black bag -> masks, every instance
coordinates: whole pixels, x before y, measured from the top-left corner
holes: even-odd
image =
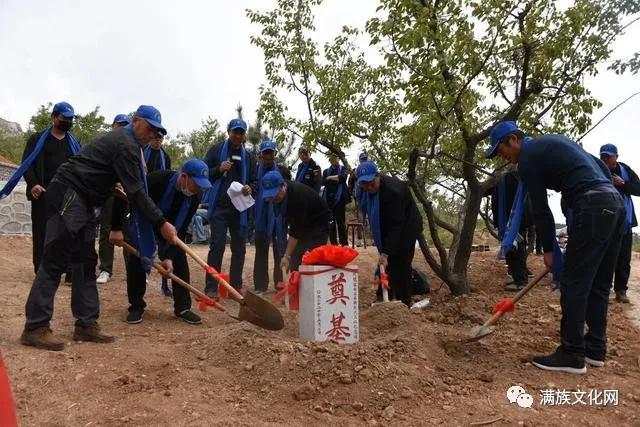
[[[412,295],[422,295],[430,293],[430,287],[427,275],[423,272],[412,267]]]

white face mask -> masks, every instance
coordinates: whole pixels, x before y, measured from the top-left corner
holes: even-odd
[[[180,187],[180,191],[184,194],[183,195],[187,197],[191,197],[195,195],[196,193],[189,190],[187,184],[186,185],[187,180],[186,177],[183,177],[183,184],[185,184]]]

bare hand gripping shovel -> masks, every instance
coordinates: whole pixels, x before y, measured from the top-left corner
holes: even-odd
[[[508,311],[512,311],[514,305],[539,282],[543,278],[544,278],[550,270],[546,269],[543,272],[538,274],[527,286],[522,289],[511,299],[503,300],[507,302],[506,306],[511,306],[511,310],[503,306],[505,309],[498,308],[495,312],[492,317],[487,320],[483,325],[475,326],[471,329],[469,338],[464,339],[463,342],[472,342],[477,341],[493,333],[495,329],[495,325],[502,316]]]
[[[192,258],[212,277],[228,290],[231,297],[241,305],[237,319],[242,321],[246,321],[262,328],[276,331],[284,328],[284,320],[281,313],[275,305],[249,291],[246,291],[244,297],[224,279],[220,275],[214,268],[210,266],[203,260],[187,245],[179,239],[177,239],[177,245]]]

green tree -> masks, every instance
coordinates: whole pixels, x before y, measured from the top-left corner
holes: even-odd
[[[251,22],[260,26],[260,34],[251,38],[252,43],[262,49],[265,59],[265,71],[267,83],[260,88],[261,99],[259,115],[274,132],[274,139],[280,143],[286,143],[294,135],[312,149],[317,148],[339,155],[344,165],[349,165],[344,152],[356,139],[377,141],[387,126],[399,119],[386,102],[384,111],[387,121],[374,121],[378,126],[371,126],[371,116],[378,118],[380,114],[370,115],[381,104],[382,94],[380,90],[391,74],[387,66],[372,67],[367,63],[363,52],[358,49],[357,39],[362,35],[354,28],[344,27],[341,33],[330,43],[325,44],[321,51],[312,36],[315,31],[313,9],[321,4],[323,0],[278,0],[275,9],[264,11],[247,10],[247,14]],[[285,92],[293,93],[302,97],[306,106],[306,114],[303,118],[292,115],[278,97]]]
[[[200,128],[186,133],[180,133],[173,139],[168,139],[165,145],[165,149],[169,146],[180,147],[183,161],[189,158],[194,158],[203,159],[211,146],[226,139],[226,133],[221,129],[218,121],[208,116],[207,119],[203,120]]]
[[[83,115],[77,114],[74,120],[74,125],[71,131],[78,139],[81,144],[87,144],[101,133],[108,131],[111,126],[106,122],[105,117],[100,114],[100,107],[96,106],[93,110],[88,113]],[[41,105],[37,111],[30,119],[28,130],[30,132],[39,132],[52,125],[51,113],[53,105],[50,101],[47,106]]]
[[[429,0],[380,0],[379,16],[370,20],[367,27],[373,43],[381,48],[388,66],[397,71],[390,89],[400,91],[406,124],[398,128],[398,137],[384,148],[391,152],[390,159],[396,169],[405,171],[416,197],[424,208],[430,241],[420,239],[421,249],[432,269],[447,283],[454,294],[468,293],[467,266],[483,194],[491,187],[502,168],[495,169],[484,159],[485,141],[493,125],[501,120],[518,120],[520,127],[529,134],[556,132],[575,137],[587,131],[594,108],[601,106],[584,84],[584,77],[597,75],[603,68],[598,66],[611,59],[611,45],[628,26],[639,19],[640,3],[630,0],[576,0],[566,7],[560,7],[554,0],[526,1],[488,0],[482,2]],[[635,63],[629,61],[612,65],[617,72],[625,72],[624,65],[633,71]],[[448,218],[441,216],[445,203],[456,211],[456,215]],[[453,235],[447,251],[441,233]]]

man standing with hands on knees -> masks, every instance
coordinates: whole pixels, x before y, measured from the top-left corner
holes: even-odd
[[[600,149],[600,158],[608,167],[612,175],[614,185],[622,197],[624,202],[626,211],[625,220],[625,233],[622,238],[620,253],[616,264],[615,273],[614,286],[615,298],[617,302],[625,303],[629,303],[630,301],[626,293],[631,267],[631,257],[633,241],[633,235],[632,228],[638,225],[631,196],[640,196],[640,181],[636,173],[627,165],[618,161],[618,151],[616,146],[612,144],[605,144]]]
[[[275,221],[279,216],[283,215],[289,228],[289,236],[284,254],[280,263],[281,268],[286,271],[297,270],[305,252],[326,244],[328,237],[328,224],[330,212],[325,202],[315,190],[304,184],[291,181],[287,183],[278,171],[269,171],[261,179],[262,189],[261,197],[266,201],[274,204]]]
[[[213,186],[208,193],[207,202],[211,237],[207,264],[220,271],[226,244],[227,229],[231,235],[231,262],[230,277],[231,285],[240,290],[242,286],[242,274],[244,265],[246,248],[245,244],[248,230],[248,211],[239,212],[232,203],[227,191],[233,181],[243,184],[242,194],[248,196],[257,193],[256,164],[253,156],[247,152],[244,145],[247,126],[243,119],[232,119],[228,125],[228,139],[210,148],[206,155],[205,160],[209,168],[209,177]],[[206,275],[205,293],[212,298],[217,298],[217,284],[214,279]]]
[[[491,145],[487,152],[487,158],[491,159],[499,154],[502,158],[517,165],[522,182],[526,186],[533,208],[536,229],[540,235],[544,252],[544,264],[550,271],[553,266],[553,248],[555,236],[555,221],[548,204],[546,188],[561,192],[563,209],[571,209],[572,213],[568,219],[570,237],[566,247],[563,270],[560,282],[562,316],[560,328],[561,343],[554,353],[547,356],[535,356],[531,364],[545,370],[582,374],[587,372],[586,363],[597,368],[604,365],[607,346],[606,330],[609,292],[625,226],[624,222],[625,210],[622,198],[611,182],[611,177],[604,165],[573,141],[562,135],[544,135],[528,139],[512,120],[496,124],[490,134]],[[585,335],[585,322],[588,331]]]
[[[363,162],[356,169],[357,183],[366,194],[362,199],[366,209],[373,238],[379,253],[378,264],[384,266],[389,277],[389,298],[401,301],[407,306],[411,306],[412,263],[417,239],[423,229],[422,218],[407,183],[396,178],[380,174],[377,165],[373,162]],[[381,299],[381,289],[377,297]]]
[[[172,244],[176,243],[177,235],[174,226],[167,222],[147,193],[142,156],[142,147],[159,134],[167,134],[162,126],[160,112],[152,106],[140,106],[131,124],[121,129],[116,129],[98,137],[77,155],[61,166],[52,180],[48,190],[47,209],[47,230],[42,261],[32,286],[26,305],[26,323],[21,339],[22,344],[50,350],[63,350],[65,341],[53,335],[49,325],[53,315],[53,303],[61,275],[70,263],[74,264],[74,274],[72,283],[71,308],[76,321],[73,339],[77,341],[90,341],[100,343],[114,342],[114,338],[102,332],[97,322],[99,315],[99,297],[96,285],[96,266],[95,235],[96,227],[95,208],[102,206],[111,194],[118,181],[124,186],[131,207],[158,230],[165,240]]]

